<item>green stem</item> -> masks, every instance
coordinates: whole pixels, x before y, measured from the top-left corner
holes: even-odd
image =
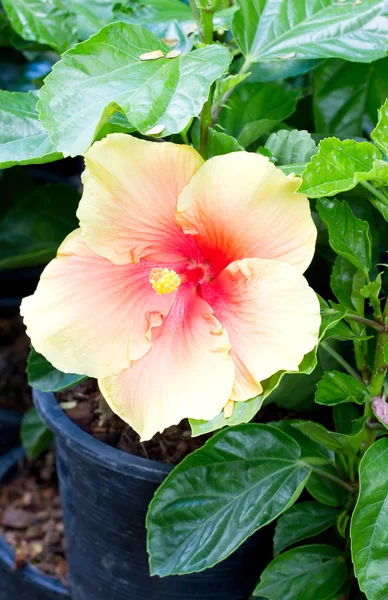
[[[349,320],[357,322],[363,324],[376,330],[376,331],[383,332],[386,330],[385,326],[380,323],[377,322],[370,319],[365,318],[358,315],[350,314],[346,314],[344,318],[347,320]]]
[[[314,466],[308,465],[311,467],[312,471],[321,476],[334,482],[338,485],[342,487],[351,493],[354,493],[355,491],[354,487],[350,485],[349,484],[338,477],[318,468]]]
[[[213,110],[212,117],[212,126],[214,126],[218,119],[223,107],[229,99],[233,92],[236,86],[231,87],[224,95],[219,105]],[[247,73],[252,65],[252,61],[245,60],[241,68],[238,73],[239,75]]]
[[[385,307],[383,313],[383,319],[384,331],[377,334],[376,346],[374,362],[371,379],[369,387],[369,391],[372,396],[382,396],[384,381],[387,369],[387,365],[384,359],[384,347],[387,342],[388,344],[388,301],[386,301]]]
[[[325,341],[322,341],[320,345],[324,350],[333,356],[342,367],[352,376],[359,381],[363,383],[362,379],[358,373],[351,366],[348,362]]]
[[[213,91],[210,89],[208,100],[203,106],[200,117],[200,131],[199,152],[204,159],[206,160],[208,156],[209,136],[209,129],[212,123],[212,116],[211,112]],[[204,44],[212,44],[213,40],[213,11],[204,10],[202,13],[202,36]]]
[[[376,189],[373,185],[366,181],[361,181],[360,184],[366,189],[380,201],[385,205],[388,206],[388,200],[386,196],[380,191]]]

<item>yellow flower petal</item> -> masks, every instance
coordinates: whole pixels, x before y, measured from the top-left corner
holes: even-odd
[[[95,252],[117,264],[137,262],[142,258],[156,260],[163,265],[192,255],[196,247],[195,241],[184,234],[175,217],[178,195],[204,161],[195,150],[187,146],[146,141],[123,134],[112,134],[91,146],[85,157],[86,169],[83,175],[84,190],[77,214],[85,242]]]
[[[287,177],[264,156],[252,153],[240,152],[215,157],[206,162],[193,177],[179,197],[177,219],[186,233],[194,235],[206,257],[213,264],[217,263],[219,272],[234,260],[250,257],[275,259],[292,265],[302,272],[306,269],[313,257],[316,238],[316,229],[311,216],[308,198],[295,192],[300,183],[300,179],[295,177]]]
[[[59,249],[58,256],[45,268],[35,293],[23,300],[21,310],[28,333],[36,350],[42,354],[56,367],[65,372],[83,373],[95,377],[112,375],[124,369],[134,360],[144,355],[150,348],[150,330],[160,324],[174,302],[176,292],[160,296],[151,287],[149,277],[153,264],[149,262],[125,265],[115,265],[91,251],[82,239],[79,229],[68,236]]]

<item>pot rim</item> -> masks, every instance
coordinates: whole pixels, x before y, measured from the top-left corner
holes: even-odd
[[[28,564],[20,570],[20,577],[30,584],[42,590],[49,592],[55,592],[58,596],[58,600],[61,598],[70,600],[70,595],[68,590],[63,585],[60,580],[55,577],[45,574],[35,567],[29,564]],[[15,553],[11,546],[6,541],[4,537],[0,533],[0,565],[7,571],[12,573],[15,559]],[[11,467],[16,466],[20,457],[25,455],[23,449],[19,447],[0,457],[0,471],[4,471],[4,474],[9,471]],[[12,457],[14,459],[13,465],[9,464]],[[4,469],[2,468],[4,462]]]
[[[162,482],[173,469],[173,465],[151,460],[128,453],[108,445],[94,438],[69,419],[65,413],[60,407],[53,393],[33,389],[33,399],[39,415],[54,435],[59,437],[74,451],[85,456],[99,466],[133,477],[149,481]]]

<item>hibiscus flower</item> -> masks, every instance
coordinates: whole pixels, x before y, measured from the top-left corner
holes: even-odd
[[[254,153],[240,152],[215,157],[205,162],[193,148],[181,145],[145,141],[123,134],[113,134],[94,144],[85,156],[84,189],[78,212],[80,228],[70,234],[61,245],[56,258],[45,268],[35,294],[23,300],[21,311],[33,346],[61,371],[81,373],[98,378],[99,386],[111,409],[134,428],[144,440],[186,417],[207,420],[213,418],[227,405],[254,397],[262,392],[261,382],[279,370],[296,371],[304,355],[316,345],[320,321],[318,300],[302,274],[312,259],[317,235],[306,196],[295,193],[300,181],[296,176],[286,176],[265,157]]]

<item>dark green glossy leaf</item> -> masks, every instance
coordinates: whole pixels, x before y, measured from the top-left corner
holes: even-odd
[[[329,231],[329,241],[330,245],[335,252],[349,261],[358,269],[367,275],[371,267],[371,241],[368,223],[356,217],[352,212],[347,203],[329,199],[319,199],[317,205],[318,211],[321,218],[327,226]]]
[[[21,92],[11,92],[0,90],[0,118],[2,125],[0,132],[0,168],[7,168],[19,164],[38,164],[51,162],[62,158],[51,142],[47,133],[39,120],[36,106],[38,97],[32,92],[25,93]]]
[[[380,148],[383,153],[388,157],[388,98],[378,112],[378,121],[377,125],[373,131],[372,130],[371,136],[376,145]]]
[[[347,578],[348,570],[344,554],[334,546],[316,544],[295,548],[275,558],[262,573],[260,581],[254,592],[254,596],[263,597],[269,600],[326,600],[332,597],[342,586]]]
[[[84,375],[65,373],[58,370],[54,367],[40,354],[31,348],[27,366],[28,383],[31,387],[47,392],[57,392],[76,385],[87,378]]]
[[[271,153],[275,159],[276,165],[288,165],[300,163],[307,163],[317,151],[317,146],[307,131],[289,130],[280,130],[271,134],[265,144],[265,146]]]
[[[341,506],[347,501],[348,495],[345,489],[326,477],[315,472],[313,472],[310,477],[306,485],[306,488],[309,493],[314,499],[323,504],[334,507]],[[320,471],[324,471],[330,475],[338,477],[338,472],[334,466],[327,464],[319,467]]]
[[[214,156],[226,154],[231,152],[242,151],[245,149],[240,145],[236,139],[222,132],[220,132],[210,128],[209,131],[209,138],[208,159]]]
[[[302,458],[307,460],[311,464],[317,464],[322,465],[332,463],[334,462],[334,452],[322,444],[314,441],[307,436],[301,431],[293,426],[294,424],[300,421],[296,419],[285,419],[283,420],[269,423],[270,425],[279,429],[294,439],[300,447]],[[314,476],[312,473],[310,477]]]
[[[332,0],[322,0],[312,4],[310,0],[301,0],[297,2],[266,0],[238,0],[240,8],[235,14],[233,24],[233,32],[240,49],[249,62],[255,62],[288,58],[297,59],[312,59],[338,57],[353,61],[368,62],[384,57],[388,46],[386,35],[388,21],[385,0],[365,0],[356,4],[353,0],[333,3]]]
[[[69,9],[69,4],[62,0],[3,0],[3,4],[13,28],[23,39],[49,45],[60,53],[70,47],[77,41],[76,32],[76,19],[74,14]]]
[[[335,426],[336,431],[340,433],[347,434],[351,432],[353,426],[353,422],[360,418],[360,410],[358,406],[354,404],[345,403],[334,406],[333,411],[333,415]]]
[[[342,434],[335,432],[328,431],[323,425],[310,421],[296,421],[292,426],[299,430],[312,440],[327,447],[337,453],[356,454],[359,449],[363,440],[363,435],[365,422],[366,418],[361,418],[353,423],[352,430],[349,434]]]
[[[274,83],[260,84],[243,83],[236,89],[228,103],[228,109],[224,109],[220,115],[219,122],[228,134],[236,138],[241,145],[246,147],[265,134],[271,132],[279,122],[284,120],[295,111],[296,104],[300,97],[300,92],[293,90],[286,90],[282,85]]]
[[[352,310],[353,311],[355,307],[353,304],[351,299],[353,287],[353,280],[357,270],[355,266],[347,260],[341,256],[337,256],[333,268],[330,281],[331,288],[341,305]]]
[[[274,538],[274,554],[277,554],[286,548],[304,539],[312,537],[324,531],[335,524],[340,514],[338,509],[320,504],[317,502],[310,501],[296,504],[278,519],[276,526]]]
[[[304,193],[310,197],[318,198],[324,196],[331,196],[354,188],[361,179],[377,179],[376,174],[373,170],[375,160],[381,159],[381,155],[377,148],[367,142],[357,142],[353,140],[340,141],[336,138],[326,138],[320,142],[317,153],[311,160],[303,174],[303,181],[298,191]]]
[[[366,595],[369,600],[381,600],[388,596],[388,542],[387,538],[388,520],[388,438],[382,438],[373,444],[367,451],[361,461],[359,470],[360,480],[360,489],[357,504],[352,516],[351,527],[351,549],[355,572],[361,589]]]
[[[232,57],[227,48],[216,44],[210,45],[173,59],[161,58],[146,60],[139,58],[148,52],[160,50],[165,55],[170,49],[158,38],[142,27],[125,23],[114,23],[105,27],[96,35],[65,53],[45,81],[45,86],[41,89],[38,107],[43,125],[48,131],[53,142],[68,156],[83,153],[92,142],[101,126],[117,111],[123,112],[134,127],[145,134],[156,126],[163,127],[159,135],[166,136],[182,131],[192,117],[198,115],[208,96],[210,86],[227,69]]]
[[[37,411],[35,408],[32,408],[24,414],[21,425],[20,432],[20,436],[23,448],[26,452],[28,458],[32,459],[38,456],[50,446],[53,439],[53,435],[51,432],[41,420]]]
[[[313,96],[314,108],[314,117],[316,130],[322,133],[347,137],[362,136],[365,119],[368,118],[369,123],[374,125],[377,118],[377,110],[383,103],[388,95],[388,81],[386,75],[388,67],[388,59],[385,58],[370,65],[353,63],[349,69],[349,62],[340,59],[328,61],[318,67],[314,73],[314,92]]]
[[[310,468],[300,462],[300,449],[296,442],[279,430],[266,425],[250,424],[227,429],[215,435],[200,449],[191,454],[178,465],[157,491],[150,505],[147,522],[151,573],[162,576],[195,572],[210,567],[225,558],[256,530],[270,522],[294,503],[301,492],[310,473]]]
[[[63,184],[50,184],[38,188],[11,205],[10,209],[0,218],[0,268],[11,268],[44,264],[55,257],[58,247],[66,236],[77,227],[78,223],[75,215],[79,200],[79,193],[73,188]]]
[[[323,377],[317,386],[317,391],[315,397],[315,401],[320,404],[331,406],[344,402],[353,402],[359,404],[363,404],[369,397],[367,389],[363,384],[348,374],[336,371],[330,371],[325,373]]]

